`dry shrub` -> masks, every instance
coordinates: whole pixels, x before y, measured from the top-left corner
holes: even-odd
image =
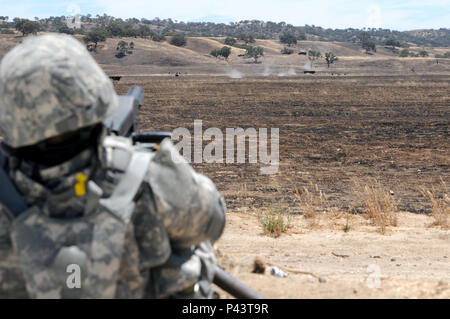
[[[396,213],[398,212],[397,203],[389,191],[385,190],[378,181],[374,180],[369,182],[369,184],[362,186],[356,180],[355,183],[356,187],[362,198],[362,204],[365,216],[371,221],[372,225],[379,227],[380,233],[385,234],[387,226],[397,226],[398,222]]]
[[[442,178],[441,179],[442,192],[440,192],[433,187],[430,189],[423,187],[420,190],[423,196],[427,198],[431,202],[432,208],[432,212],[430,216],[434,218],[434,222],[429,226],[436,226],[448,229],[449,228],[448,219],[450,212],[450,199],[447,193],[447,189],[446,184]]]
[[[263,228],[264,233],[269,235],[273,237],[279,237],[283,233],[287,232],[291,225],[291,217],[286,213],[279,207],[270,207],[264,215],[259,217],[259,220]]]
[[[299,203],[301,209],[303,213],[304,218],[307,219],[311,228],[318,226],[318,213],[328,211],[329,209],[328,201],[324,193],[319,189],[318,185],[311,182],[309,188],[304,186],[299,190],[297,186],[293,184],[295,195]]]

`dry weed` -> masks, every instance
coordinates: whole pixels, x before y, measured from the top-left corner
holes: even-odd
[[[319,226],[318,214],[322,212],[326,212],[330,210],[328,201],[324,193],[319,189],[318,185],[311,182],[309,188],[305,186],[299,190],[297,186],[293,183],[294,193],[299,203],[301,209],[303,213],[304,218],[308,220],[309,226],[310,228],[314,228]]]
[[[429,226],[436,226],[444,228],[449,228],[448,218],[450,214],[450,198],[447,192],[446,182],[441,178],[442,191],[440,193],[434,186],[430,189],[423,187],[420,188],[422,195],[427,198],[430,202],[432,206],[432,212],[430,216],[434,218],[434,222]]]
[[[360,193],[362,200],[362,204],[365,216],[369,219],[372,225],[379,227],[379,231],[384,235],[388,226],[397,226],[398,223],[397,216],[398,209],[396,201],[389,191],[386,191],[378,181],[374,180],[363,186],[358,181],[354,181],[358,192]]]
[[[291,217],[286,213],[279,207],[272,207],[267,210],[264,215],[260,216],[259,220],[263,228],[264,233],[269,235],[273,237],[279,237],[283,233],[287,232],[291,225]]]

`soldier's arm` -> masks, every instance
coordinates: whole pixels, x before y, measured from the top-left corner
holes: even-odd
[[[0,299],[7,298],[27,298],[27,294],[23,277],[17,256],[13,251],[10,235],[11,231],[13,217],[9,210],[4,207],[0,204]]]
[[[175,246],[187,247],[198,244],[207,240],[216,241],[224,230],[226,209],[224,199],[218,192],[212,181],[207,177],[197,173],[193,169],[182,157],[170,140],[166,139],[161,143],[160,148],[150,162],[148,174],[146,180],[152,189],[158,215],[167,231],[172,242]]]

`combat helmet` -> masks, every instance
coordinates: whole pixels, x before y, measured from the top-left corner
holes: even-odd
[[[3,142],[12,148],[19,148],[32,145],[48,139],[102,122],[114,111],[118,104],[118,98],[115,92],[111,81],[98,65],[83,45],[76,39],[68,35],[57,34],[53,35],[33,36],[26,39],[7,54],[0,63],[0,134],[3,138]]]

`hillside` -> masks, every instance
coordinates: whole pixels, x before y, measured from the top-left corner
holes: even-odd
[[[28,21],[39,26],[40,31],[55,32],[74,32],[78,34],[86,34],[95,29],[104,29],[113,36],[150,36],[151,34],[168,35],[179,33],[192,37],[223,37],[227,36],[238,37],[242,35],[250,35],[258,39],[268,39],[277,40],[284,34],[290,34],[301,40],[357,43],[361,33],[365,33],[373,39],[377,45],[384,45],[385,41],[392,38],[400,41],[402,47],[417,46],[450,47],[450,29],[446,28],[420,30],[400,31],[378,28],[369,28],[357,29],[353,28],[339,29],[324,28],[313,25],[295,26],[282,22],[276,22],[256,20],[246,20],[237,22],[223,23],[201,22],[187,22],[168,19],[155,18],[151,20],[143,18],[142,19],[130,18],[125,20],[104,14],[94,17],[88,14],[80,16],[78,29],[72,30],[68,29],[65,16],[38,19],[34,22]],[[26,21],[26,19],[15,18],[11,21],[8,17],[0,17],[0,34],[11,32],[10,28],[17,28],[21,21]]]
[[[286,76],[303,75],[303,71],[309,68],[309,61],[306,55],[298,55],[299,51],[317,50],[322,53],[331,52],[338,56],[339,60],[329,68],[323,58],[319,59],[314,66],[314,70],[323,75],[394,74],[400,75],[425,74],[442,74],[450,71],[450,59],[440,59],[438,65],[433,55],[445,53],[449,48],[425,48],[430,56],[425,58],[400,58],[389,49],[382,46],[377,47],[377,52],[369,55],[357,44],[353,43],[317,41],[300,41],[290,47],[295,53],[283,56],[280,52],[285,45],[276,40],[257,40],[252,45],[264,48],[264,55],[257,64],[253,60],[241,56],[246,50],[233,47],[228,61],[211,57],[210,52],[223,46],[225,37],[188,37],[186,46],[180,47],[174,46],[166,42],[156,42],[149,39],[139,38],[115,37],[99,43],[97,52],[91,53],[107,73],[125,75],[172,75],[178,72],[183,75],[202,74],[228,75],[232,77],[253,76]],[[16,35],[0,35],[0,58],[24,38]],[[121,58],[116,57],[116,48],[119,41],[134,42],[133,53]],[[409,47],[410,52],[419,52],[424,47]],[[82,35],[75,35],[76,38],[82,41]]]

